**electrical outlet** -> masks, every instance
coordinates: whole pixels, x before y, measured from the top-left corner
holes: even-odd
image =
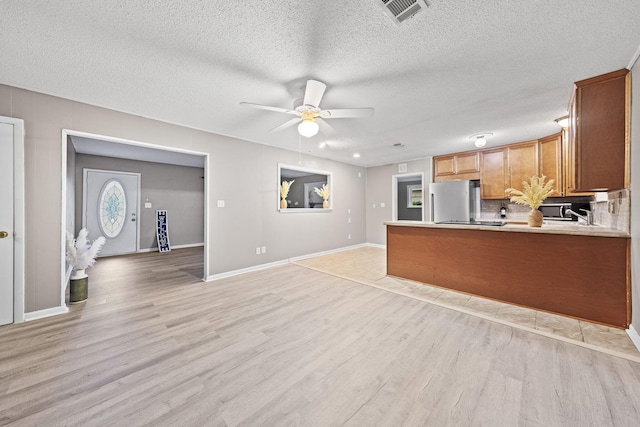
[[[384,208],[386,206],[384,202],[381,202],[380,205],[381,208]]]
[[[264,254],[266,253],[266,246],[262,246],[261,249],[261,253]]]
[[[351,240],[351,234],[348,234],[348,239]]]
[[[351,223],[351,218],[348,218],[348,223]]]
[[[261,251],[261,248],[260,247],[256,247],[256,250],[255,251],[256,255],[260,255]]]

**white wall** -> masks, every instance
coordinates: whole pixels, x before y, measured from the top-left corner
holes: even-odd
[[[206,183],[210,215],[207,225],[209,276],[312,253],[365,243],[365,169],[305,155],[301,156],[301,166],[333,172],[333,212],[282,214],[277,211],[278,201],[277,163],[298,164],[298,153],[174,125],[8,86],[0,85],[0,115],[24,119],[25,124],[26,258],[25,311],[30,312],[59,306],[63,266],[62,244],[63,240],[62,205],[62,182],[68,178],[62,168],[62,133],[64,129],[194,151],[209,154],[208,179]],[[267,254],[255,255],[255,246],[267,246]],[[225,208],[217,208],[217,200],[225,200]]]

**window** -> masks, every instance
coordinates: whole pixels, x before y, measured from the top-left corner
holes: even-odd
[[[105,183],[100,195],[98,211],[100,227],[104,236],[108,238],[116,238],[121,231],[124,225],[126,209],[126,198],[124,190],[120,182],[115,179],[111,179]]]

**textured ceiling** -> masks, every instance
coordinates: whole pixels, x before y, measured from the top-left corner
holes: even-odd
[[[510,0],[429,0],[430,7],[397,27],[372,0],[329,1],[297,0],[179,0],[57,0],[11,0],[1,2],[0,29],[0,83],[15,86],[247,140],[297,150],[298,136],[295,127],[274,134],[268,131],[291,118],[285,114],[241,107],[243,101],[289,108],[302,95],[306,79],[314,78],[328,85],[321,108],[374,107],[375,115],[369,118],[329,120],[338,133],[329,140],[321,135],[301,140],[304,152],[362,166],[373,166],[474,148],[468,137],[479,132],[493,132],[489,146],[536,138],[559,131],[553,120],[565,114],[573,82],[629,66],[640,46],[640,1]]]

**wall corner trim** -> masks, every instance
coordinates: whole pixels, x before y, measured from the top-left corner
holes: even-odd
[[[24,317],[24,321],[30,321],[48,317],[56,315],[68,313],[69,309],[67,306],[62,306],[58,307],[54,307],[46,309],[25,313]]]
[[[640,352],[640,335],[633,326],[634,325],[630,325],[628,329],[626,331],[633,343]]]

